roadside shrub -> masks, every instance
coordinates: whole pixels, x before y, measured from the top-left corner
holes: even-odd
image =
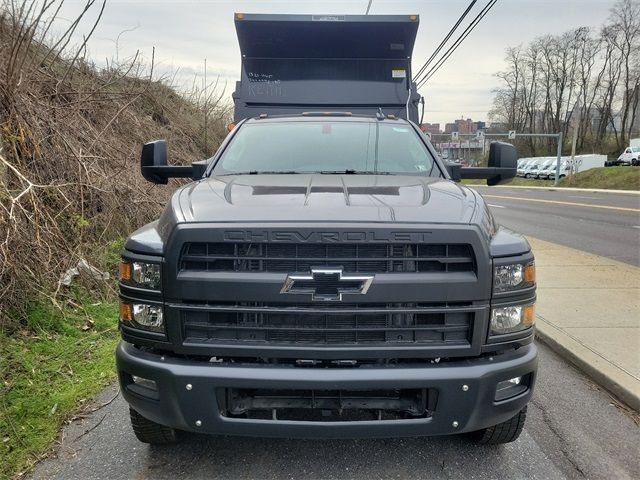
[[[172,189],[147,184],[139,174],[139,156],[142,143],[153,139],[166,138],[169,143],[171,163],[183,163],[209,157],[224,136],[228,110],[218,102],[206,102],[209,118],[207,130],[208,146],[204,146],[204,116],[202,91],[188,99],[153,75],[153,54],[150,64],[145,66],[138,55],[128,61],[99,68],[84,56],[86,41],[75,49],[68,48],[75,26],[54,39],[47,37],[62,0],[35,2],[24,0],[0,0],[0,160],[0,332],[8,333],[25,323],[27,307],[35,298],[46,298],[60,307],[66,300],[66,291],[59,281],[63,273],[83,259],[99,269],[111,269],[114,258],[112,243],[128,235],[132,230],[157,217]],[[110,283],[84,279],[82,286],[101,296],[110,295]],[[87,0],[85,12],[100,7],[95,0]]]

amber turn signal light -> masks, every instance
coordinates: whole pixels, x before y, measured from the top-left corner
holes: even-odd
[[[531,263],[531,264],[526,265],[524,271],[524,281],[527,283],[535,283],[536,277],[535,264]]]
[[[122,281],[126,281],[131,280],[132,276],[132,264],[129,262],[125,261],[121,261],[119,267],[119,279]]]
[[[120,320],[124,322],[129,322],[133,321],[133,309],[131,304],[125,303],[120,303]]]
[[[535,306],[534,304],[530,304],[525,306],[524,307],[524,308],[522,320],[522,324],[526,326],[527,327],[531,327],[535,322]]]

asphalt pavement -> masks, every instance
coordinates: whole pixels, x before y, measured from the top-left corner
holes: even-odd
[[[89,416],[65,427],[55,455],[37,466],[31,475],[35,479],[80,479],[84,480],[113,478],[160,479],[316,478],[321,479],[346,478],[362,479],[393,478],[531,478],[535,479],[576,478],[638,478],[640,471],[640,432],[637,413],[631,413],[539,341],[540,357],[538,382],[523,435],[513,444],[494,447],[477,447],[461,436],[375,440],[307,440],[222,437],[184,434],[181,443],[175,446],[151,447],[138,442],[130,429],[127,406],[113,386],[106,390],[95,401],[107,403]],[[615,259],[636,266],[640,266],[640,196],[628,194],[479,187],[499,222],[526,235]]]
[[[376,440],[307,440],[223,437],[186,434],[176,446],[151,447],[136,441],[129,425],[127,406],[120,396],[88,417],[65,427],[56,455],[38,465],[32,474],[33,479],[91,480],[96,479],[291,479],[296,478],[325,479],[438,478],[492,479],[501,478],[519,479],[602,478],[628,479],[637,478],[640,471],[640,429],[631,414],[622,411],[609,396],[542,344],[540,350],[539,379],[523,434],[516,442],[499,447],[476,446],[459,436]],[[96,402],[107,403],[117,392],[113,387],[103,392]]]
[[[629,193],[617,193],[585,191],[534,189],[521,188],[473,186],[485,199],[499,223],[517,232],[551,242],[607,257],[640,267],[640,195]]]

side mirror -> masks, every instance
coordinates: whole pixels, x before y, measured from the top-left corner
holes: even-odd
[[[474,178],[487,179],[487,185],[492,186],[507,182],[516,176],[517,170],[517,153],[515,147],[510,144],[502,142],[491,142],[488,164],[488,168],[480,167],[468,167],[460,169],[461,178]]]
[[[143,146],[140,163],[141,167],[141,174],[147,181],[158,184],[167,184],[169,178],[191,178],[195,180],[202,178],[206,169],[207,161],[201,161],[194,162],[191,166],[169,166],[167,162],[167,142],[164,140],[158,140],[147,143]]]
[[[461,171],[462,167],[461,165],[457,163],[444,161],[444,165],[452,181],[459,182],[461,179]]]
[[[517,173],[517,152],[514,146],[510,144],[502,142],[492,142],[490,146],[488,165],[491,168],[495,168],[500,170],[497,175],[487,179],[487,183],[489,186],[496,185],[507,182],[515,177]]]

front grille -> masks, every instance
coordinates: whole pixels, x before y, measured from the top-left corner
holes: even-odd
[[[391,272],[464,272],[475,271],[475,263],[472,247],[467,244],[406,244],[374,243],[359,244],[355,243],[321,244],[220,242],[216,243],[193,242],[184,244],[179,264],[180,271],[222,271],[245,272],[309,272],[312,267],[334,267],[341,268],[346,272],[386,273]]]
[[[433,389],[330,390],[238,389],[237,388],[219,389],[217,393],[222,415],[238,419],[259,419],[271,421],[320,421],[324,422],[339,421],[391,420],[425,418],[431,417],[437,405],[438,391]]]
[[[252,307],[245,304],[230,305],[182,306],[181,310],[184,344],[240,344],[244,343],[294,345],[347,345],[372,344],[470,346],[474,313],[468,306],[404,304],[362,304],[313,307],[308,304],[293,306],[256,304]]]

